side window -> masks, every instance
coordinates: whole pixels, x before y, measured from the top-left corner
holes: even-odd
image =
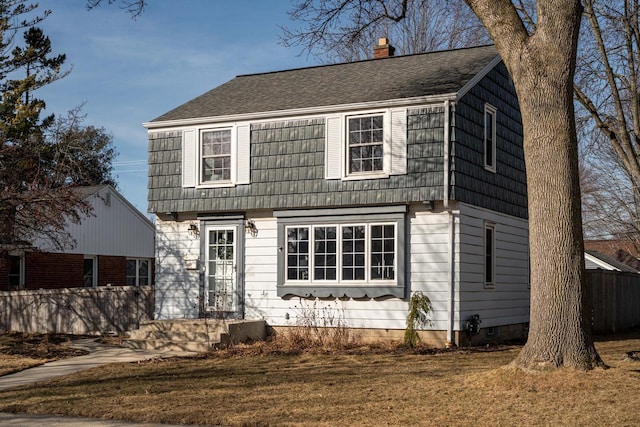
[[[231,181],[231,129],[221,129],[219,130],[203,130],[200,135],[201,141],[200,151],[201,155],[201,183],[207,183],[219,181]]]
[[[309,227],[287,227],[287,266],[286,268],[288,281],[307,281],[309,278]]]
[[[151,284],[151,272],[150,261],[147,259],[127,259],[125,268],[126,272],[125,284],[128,286],[145,286]]]
[[[495,224],[491,223],[485,223],[484,232],[484,262],[485,288],[495,288]]]
[[[145,286],[150,284],[150,275],[149,260],[138,260],[138,282],[139,286]]]
[[[133,260],[130,259],[126,260],[126,280],[125,282],[127,286],[136,286],[137,284],[137,264],[136,260]]]
[[[8,280],[9,290],[16,290],[23,289],[25,285],[25,276],[24,257],[15,255],[10,255],[8,258]]]
[[[348,173],[352,174],[383,171],[384,135],[384,131],[383,127],[384,119],[384,115],[372,115],[368,116],[349,117],[347,120],[348,168]]]
[[[93,287],[97,286],[97,258],[92,256],[85,256],[84,261],[83,273],[84,287]]]
[[[497,109],[489,104],[485,104],[484,119],[484,168],[492,172],[496,172],[496,117]]]

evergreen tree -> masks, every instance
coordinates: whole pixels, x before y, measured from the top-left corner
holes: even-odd
[[[64,229],[67,222],[77,222],[90,213],[90,206],[75,187],[80,185],[115,184],[111,164],[116,154],[112,146],[112,138],[103,128],[83,127],[79,108],[72,110],[67,117],[56,119],[53,114],[41,117],[46,106],[45,102],[36,96],[37,90],[66,76],[69,72],[63,69],[66,58],[65,54],[53,55],[51,41],[36,25],[51,12],[47,11],[35,16],[36,6],[24,0],[0,0],[0,88],[2,95],[0,102],[0,253],[30,245],[36,237],[49,239],[53,245],[61,248],[72,243]],[[18,45],[16,38],[23,31],[23,43]]]

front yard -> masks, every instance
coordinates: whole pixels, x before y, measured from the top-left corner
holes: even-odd
[[[286,354],[270,350],[266,344],[234,348],[195,358],[158,360],[145,363],[109,365],[35,386],[0,393],[0,411],[75,415],[99,418],[204,425],[497,425],[640,425],[640,415],[637,405],[640,394],[640,362],[624,358],[626,352],[640,350],[640,330],[597,342],[598,351],[612,369],[588,372],[566,371],[527,374],[512,368],[504,368],[517,354],[519,347],[511,346],[437,352],[412,352],[400,349],[359,349],[337,352]]]
[[[0,376],[5,375],[39,365],[43,364],[49,361],[86,354],[86,351],[81,350],[70,347],[71,339],[77,337],[61,334],[48,335],[38,334],[31,334],[9,333],[0,335]]]

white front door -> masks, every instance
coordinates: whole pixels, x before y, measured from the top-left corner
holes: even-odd
[[[213,228],[207,228],[205,279],[205,305],[207,310],[223,315],[237,312],[238,307],[237,288],[237,261],[236,228]]]

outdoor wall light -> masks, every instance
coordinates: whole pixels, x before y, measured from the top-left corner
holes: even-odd
[[[245,225],[245,231],[250,234],[254,237],[257,236],[258,232],[258,230],[253,220],[246,220]]]
[[[195,237],[199,236],[200,232],[198,227],[196,224],[192,223],[191,223],[188,228],[188,230],[189,234]]]

